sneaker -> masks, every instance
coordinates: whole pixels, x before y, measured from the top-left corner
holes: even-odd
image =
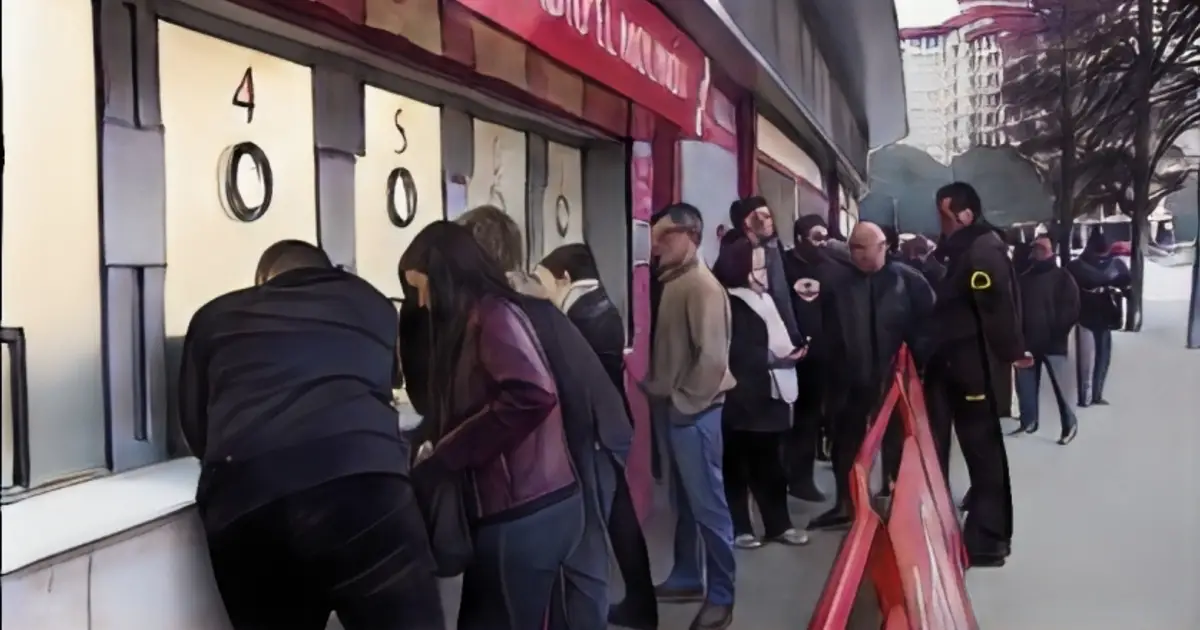
[[[742,549],[756,549],[763,546],[763,542],[758,537],[753,534],[739,534],[734,539],[734,547]]]
[[[771,539],[772,541],[791,546],[801,546],[809,543],[809,537],[808,532],[794,528],[790,528],[778,536]]]

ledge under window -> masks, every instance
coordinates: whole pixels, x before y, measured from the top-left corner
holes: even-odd
[[[185,458],[165,462],[119,474],[92,480],[55,490],[0,507],[0,574],[6,575],[42,561],[103,540],[180,511],[193,504],[200,468],[197,459]]]

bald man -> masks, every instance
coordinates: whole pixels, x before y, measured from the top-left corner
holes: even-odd
[[[922,329],[934,306],[934,292],[919,272],[902,263],[890,261],[887,255],[888,244],[883,230],[876,224],[861,221],[853,230],[849,242],[851,264],[842,272],[824,297],[830,385],[827,408],[832,415],[833,447],[832,459],[837,485],[836,506],[810,523],[812,529],[835,529],[850,526],[853,514],[849,500],[849,479],[854,458],[865,436],[870,418],[877,412],[890,384],[894,358],[903,343],[909,346],[920,363],[923,359],[925,342]]]

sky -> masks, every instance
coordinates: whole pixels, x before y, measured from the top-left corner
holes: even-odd
[[[958,5],[957,0],[894,0],[897,10],[899,26],[905,28],[936,25],[958,12]]]

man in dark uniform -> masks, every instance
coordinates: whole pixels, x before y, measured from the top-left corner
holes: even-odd
[[[935,252],[947,270],[937,290],[938,298],[930,328],[934,336],[934,349],[925,376],[928,413],[943,471],[948,471],[952,427],[958,436],[972,484],[965,507],[964,539],[972,566],[1002,566],[1010,550],[1013,513],[1009,473],[998,404],[1006,390],[1011,366],[1026,367],[1033,361],[1025,350],[1018,313],[1019,297],[1007,246],[1001,234],[984,220],[979,196],[972,186],[957,181],[940,189],[935,197],[943,228],[942,242]]]

